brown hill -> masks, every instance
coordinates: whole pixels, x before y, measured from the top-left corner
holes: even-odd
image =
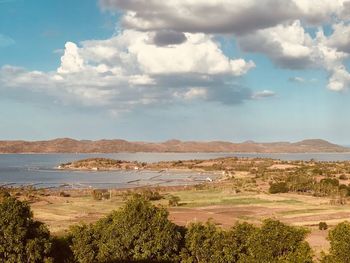
[[[76,140],[68,138],[64,138],[45,141],[0,141],[0,153],[105,153],[128,152],[246,152],[269,153],[293,153],[316,152],[350,152],[350,148],[345,147],[338,145],[319,139],[305,140],[294,143],[287,142],[259,143],[251,141],[247,141],[242,143],[236,143],[220,141],[203,142],[193,141],[189,141],[171,140],[159,143],[137,142],[131,142],[124,140],[100,140],[96,141],[84,140]]]

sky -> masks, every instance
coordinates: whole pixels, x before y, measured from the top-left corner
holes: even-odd
[[[350,145],[350,91],[350,0],[344,0],[173,0],[169,1],[153,0],[0,0],[0,140],[42,140],[66,137],[78,139],[112,139],[119,138],[134,141],[162,141],[173,139],[206,141],[217,140],[237,142],[252,140],[261,142],[282,141],[296,141],[312,138],[322,138],[339,144]]]

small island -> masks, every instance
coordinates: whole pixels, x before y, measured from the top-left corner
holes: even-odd
[[[137,170],[142,168],[147,165],[145,164],[147,163],[142,163],[135,161],[128,161],[116,160],[108,158],[87,158],[89,159],[85,159],[67,163],[61,164],[57,167],[58,169],[71,170],[82,170],[99,171],[122,170]]]

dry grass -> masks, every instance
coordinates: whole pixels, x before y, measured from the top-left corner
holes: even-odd
[[[186,190],[171,190],[165,193],[165,197],[169,194],[177,196],[181,199],[179,207],[169,207],[170,219],[176,223],[182,225],[186,225],[191,222],[196,221],[204,221],[211,219],[226,228],[230,227],[237,221],[247,221],[256,224],[260,224],[263,219],[270,218],[274,218],[286,223],[293,225],[304,226],[311,230],[308,240],[318,256],[321,250],[328,250],[329,246],[328,242],[326,238],[328,231],[319,231],[317,226],[320,221],[325,221],[331,227],[340,222],[347,220],[350,216],[350,205],[335,206],[329,204],[329,199],[324,197],[314,197],[306,195],[290,194],[292,193],[271,195],[266,193],[236,193],[227,188],[212,188],[201,190],[192,189]],[[54,234],[63,234],[71,225],[84,222],[87,223],[93,222],[114,210],[119,208],[124,202],[122,196],[114,196],[111,200],[97,201],[90,196],[86,195],[67,197],[50,196],[42,197],[40,201],[34,202],[31,206],[34,212],[35,218],[46,223]],[[155,201],[156,204],[167,206],[167,200]]]

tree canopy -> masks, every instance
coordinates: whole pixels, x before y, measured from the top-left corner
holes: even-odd
[[[2,262],[16,263],[41,262],[51,262],[50,254],[51,244],[50,233],[45,225],[37,221],[33,221],[33,216],[27,203],[19,201],[12,197],[5,197],[0,204],[0,257],[3,261]]]

